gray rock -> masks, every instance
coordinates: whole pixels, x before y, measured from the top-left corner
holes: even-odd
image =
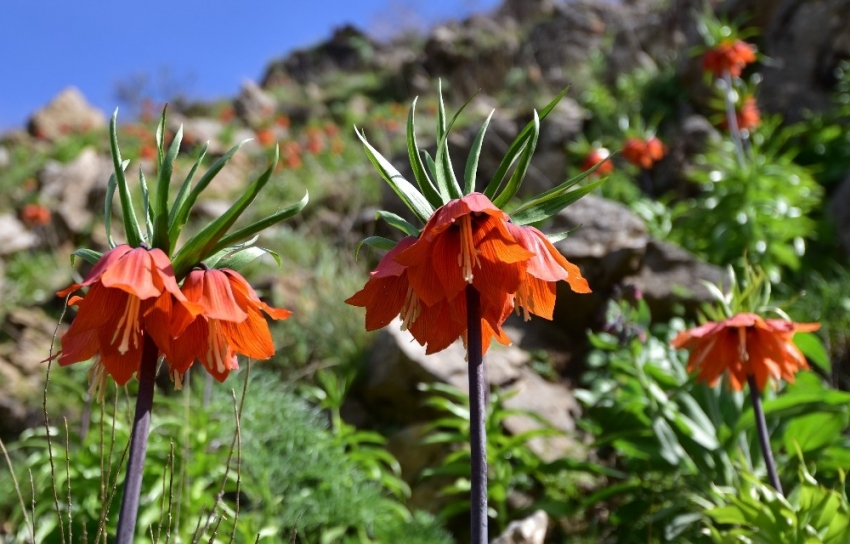
[[[106,117],[101,111],[90,105],[80,91],[73,87],[69,87],[62,91],[47,105],[33,114],[28,123],[28,129],[30,134],[47,140],[54,141],[76,132],[84,132],[106,126]]]
[[[0,255],[4,256],[13,254],[19,251],[31,249],[35,247],[39,244],[39,237],[28,230],[26,226],[13,215],[8,214],[0,214]]]
[[[519,520],[510,523],[504,533],[492,541],[491,544],[543,544],[547,533],[549,518],[547,514],[542,510],[538,510],[529,517]]]
[[[244,122],[250,126],[257,126],[267,122],[271,121],[275,113],[277,104],[274,98],[260,88],[257,84],[247,79],[243,84],[239,95],[234,101],[234,109],[237,114]]]
[[[223,128],[223,124],[219,120],[203,117],[186,117],[180,114],[173,114],[168,117],[169,126],[175,133],[182,124],[183,128],[183,146],[203,145],[209,142],[208,154],[215,155],[220,155],[225,153],[231,146],[225,145],[220,139]]]
[[[94,213],[101,214],[108,180],[113,171],[113,165],[111,159],[100,155],[92,148],[85,148],[72,163],[65,164],[54,161],[47,163],[39,175],[42,189],[42,196],[56,212],[71,232],[79,234],[88,229],[94,217]]]

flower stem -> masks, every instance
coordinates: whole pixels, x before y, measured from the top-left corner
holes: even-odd
[[[743,166],[744,162],[744,147],[742,137],[737,122],[735,98],[736,95],[733,86],[731,75],[727,69],[723,74],[724,90],[724,98],[726,109],[727,125],[734,144],[739,165]]]
[[[145,335],[140,367],[138,374],[139,384],[135,413],[133,423],[127,468],[118,523],[116,544],[129,544],[133,542],[138,511],[143,471],[145,461],[148,437],[150,426],[158,353],[158,349],[149,335]]]
[[[486,381],[484,377],[480,301],[480,294],[471,284],[466,287],[467,317],[467,342],[469,375],[470,429],[471,463],[471,482],[470,501],[471,523],[470,544],[486,544],[488,540],[486,431],[484,418],[486,399]]]
[[[761,395],[753,375],[748,375],[748,381],[751,400],[753,407],[759,440],[770,483],[779,494],[783,494],[782,488],[778,476],[773,456],[771,451],[764,413],[761,400]]]

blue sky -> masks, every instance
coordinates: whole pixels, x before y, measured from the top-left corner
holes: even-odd
[[[368,32],[385,35],[405,26],[425,27],[439,21],[466,16],[472,12],[489,10],[498,4],[498,0],[276,0],[144,0],[84,0],[72,3],[66,0],[11,0],[0,7],[0,63],[3,75],[0,79],[0,130],[22,125],[29,115],[67,86],[76,85],[90,101],[109,114],[117,105],[116,83],[130,81],[134,75],[147,74],[155,89],[163,76],[179,85],[192,98],[204,99],[232,97],[244,79],[259,80],[267,63],[293,49],[312,45],[330,36],[333,28],[349,22]]]

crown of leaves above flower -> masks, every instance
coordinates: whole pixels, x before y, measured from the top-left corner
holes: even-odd
[[[174,201],[169,203],[169,191],[175,163],[183,137],[182,124],[175,134],[167,150],[165,144],[166,110],[163,111],[156,133],[157,153],[157,169],[156,192],[151,199],[144,172],[139,169],[139,181],[143,204],[144,231],[140,225],[125,172],[129,162],[122,159],[117,137],[117,108],[110,121],[110,144],[114,170],[108,182],[105,209],[105,228],[110,249],[117,245],[112,236],[113,198],[117,190],[122,211],[121,216],[127,243],[132,247],[145,246],[162,249],[171,259],[175,276],[180,281],[193,268],[203,262],[210,267],[238,269],[263,254],[271,254],[280,265],[280,257],[268,249],[255,245],[258,233],[299,213],[306,205],[310,196],[306,194],[299,202],[286,206],[273,214],[233,232],[227,233],[272,177],[279,155],[277,147],[271,164],[245,191],[226,212],[202,228],[177,249],[177,242],[200,195],[237,152],[249,139],[238,143],[217,160],[194,182],[206,154],[209,144],[204,145],[182,183]],[[103,254],[90,249],[79,249],[72,254],[95,264]]]
[[[440,89],[437,112],[436,153],[434,157],[419,147],[415,132],[415,110],[417,99],[414,99],[408,114],[406,136],[408,154],[416,186],[401,175],[395,167],[368,142],[363,131],[355,129],[370,160],[384,179],[419,221],[425,224],[437,209],[454,199],[458,199],[475,191],[479,160],[486,132],[495,110],[490,113],[476,134],[466,161],[463,177],[459,179],[455,174],[448,149],[448,136],[459,115],[472,100],[468,101],[448,120]],[[538,113],[534,111],[533,118],[513,140],[500,164],[482,192],[496,206],[504,210],[509,207],[511,222],[518,225],[537,223],[555,215],[583,196],[595,190],[603,182],[604,178],[580,187],[574,188],[602,165],[604,161],[590,169],[514,207],[512,201],[517,194],[527,172],[538,141],[541,121],[546,118],[565,95],[568,89],[564,89]],[[396,214],[381,210],[376,215],[408,236],[419,236],[420,228]],[[373,236],[363,240],[358,246],[357,251],[364,244],[387,250],[395,246],[395,242],[379,236]],[[565,238],[567,232],[548,237],[552,242]]]

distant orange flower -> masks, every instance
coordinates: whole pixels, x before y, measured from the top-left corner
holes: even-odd
[[[298,169],[303,165],[301,145],[294,141],[286,141],[281,146],[281,154],[285,167],[291,169]]]
[[[624,144],[622,152],[622,156],[634,165],[647,170],[651,168],[655,163],[663,158],[666,152],[665,146],[658,138],[653,136],[645,140],[638,138],[628,138]]]
[[[736,109],[735,113],[737,124],[739,130],[750,130],[758,127],[760,123],[760,113],[756,99],[752,95],[744,97],[740,107]],[[721,128],[728,128],[725,118],[721,124]]]
[[[739,77],[747,65],[756,61],[755,48],[750,44],[741,40],[726,39],[722,41],[715,47],[707,51],[703,56],[702,62],[704,70],[710,72],[716,77],[723,77],[723,74],[727,72],[733,77]]]
[[[263,146],[269,146],[273,144],[276,139],[276,135],[273,129],[269,128],[260,128],[255,131],[255,135],[259,144]]]
[[[275,120],[276,125],[282,128],[289,128],[291,123],[290,119],[287,115],[281,114]]]
[[[224,107],[219,111],[219,120],[224,123],[228,123],[232,121],[235,117],[235,111],[233,106],[228,105]]]
[[[167,355],[172,337],[183,331],[172,327],[170,317],[174,307],[182,308],[190,317],[200,313],[202,308],[186,299],[178,287],[169,258],[160,249],[132,248],[127,245],[120,245],[104,254],[83,282],[74,284],[57,294],[63,297],[85,286],[90,288],[84,297],[72,297],[69,303],[78,307],[78,312],[69,329],[61,339],[62,349],[58,364],[65,366],[99,356],[92,374],[104,378],[103,371],[111,375],[118,385],[124,385],[139,370],[144,336],[149,334],[160,350]]]
[[[482,351],[486,352],[493,338],[504,344],[511,343],[501,327],[515,306],[522,307],[527,317],[530,313],[551,319],[555,296],[554,281],[567,280],[576,292],[590,292],[577,267],[565,260],[538,229],[512,225],[507,215],[492,204],[487,197],[479,193],[473,193],[443,205],[431,216],[419,237],[406,237],[380,261],[364,288],[345,302],[366,308],[366,328],[371,331],[384,327],[397,316],[401,316],[403,329],[408,329],[420,344],[427,345],[426,354],[443,350],[458,338],[466,338],[466,287],[472,285],[480,295],[482,324]]]
[[[181,335],[172,341],[169,364],[175,381],[179,385],[181,377],[197,359],[217,381],[224,381],[231,370],[238,368],[236,355],[241,354],[254,359],[267,359],[274,355],[275,350],[267,323],[261,314],[261,310],[274,319],[281,320],[288,318],[292,313],[287,310],[272,307],[261,301],[246,280],[238,273],[229,269],[208,269],[191,271],[184,281],[182,291],[188,300],[201,306],[203,310],[200,315],[192,316],[185,310],[179,309],[173,314],[172,323],[190,322]]]
[[[51,213],[50,209],[43,205],[31,203],[24,206],[21,212],[21,219],[25,225],[31,228],[44,226],[50,223],[51,219]]]
[[[602,176],[608,175],[612,173],[614,169],[613,162],[609,160],[605,161],[610,155],[610,152],[604,146],[599,148],[593,148],[586,157],[581,166],[582,171],[586,171],[592,168],[601,162],[606,161],[594,171],[593,175]]]
[[[782,379],[793,383],[795,373],[808,367],[805,357],[793,343],[792,338],[795,332],[812,332],[821,326],[817,323],[796,323],[779,319],[765,319],[753,313],[741,313],[720,322],[710,322],[679,334],[671,343],[674,348],[691,350],[687,368],[688,372],[699,371],[698,379],[714,386],[723,372],[728,370],[731,387],[740,391],[750,375],[754,376],[759,391],[763,391],[769,378]]]

